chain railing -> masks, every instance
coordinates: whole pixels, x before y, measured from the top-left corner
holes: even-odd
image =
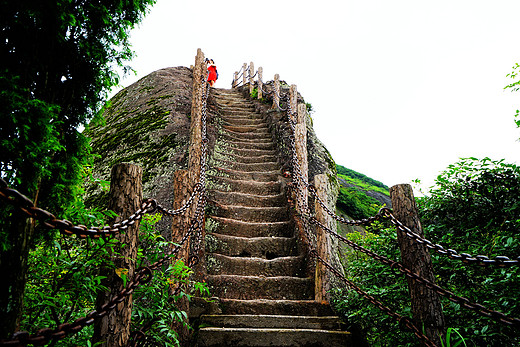
[[[277,75],[269,91],[262,90],[263,94],[269,96],[273,101],[273,107],[280,111],[286,111],[290,132],[288,136],[291,154],[292,178],[291,188],[296,194],[297,206],[301,206],[298,217],[303,221],[304,235],[307,240],[302,240],[310,247],[309,253],[314,259],[323,264],[333,275],[381,310],[398,321],[400,326],[408,329],[427,346],[436,346],[413,323],[410,319],[399,315],[362,290],[318,254],[311,240],[316,239],[308,226],[312,224],[340,241],[401,273],[406,277],[415,281],[453,302],[472,310],[482,316],[490,318],[503,324],[520,328],[520,319],[508,316],[500,312],[492,310],[442,288],[431,281],[421,277],[400,263],[379,255],[343,237],[316,219],[311,212],[307,203],[297,202],[305,196],[302,192],[306,188],[310,194],[308,198],[313,198],[330,217],[340,223],[352,226],[366,226],[377,221],[388,220],[399,230],[412,240],[452,259],[459,260],[467,264],[476,264],[481,266],[492,265],[500,267],[520,265],[520,256],[514,259],[503,256],[497,256],[492,259],[486,256],[480,255],[475,256],[465,253],[461,253],[451,249],[447,249],[424,238],[407,227],[395,217],[390,209],[384,207],[374,216],[359,220],[349,220],[339,216],[329,208],[317,193],[316,188],[303,179],[303,177],[295,148],[295,111],[291,105],[288,93],[282,95],[280,89],[275,87],[279,83]],[[264,84],[259,74],[257,86],[260,90]],[[280,101],[284,101],[287,107],[283,108],[279,106]]]
[[[182,215],[187,212],[190,207],[196,204],[195,212],[183,237],[172,249],[164,252],[161,259],[148,266],[137,269],[133,277],[122,290],[97,310],[93,311],[71,323],[64,323],[55,328],[43,328],[32,334],[26,331],[15,332],[10,339],[0,340],[0,346],[25,346],[29,344],[41,345],[64,338],[78,332],[87,326],[92,325],[95,320],[105,317],[134,292],[137,287],[150,282],[153,277],[153,271],[160,269],[185,246],[187,240],[192,237],[196,237],[194,250],[196,254],[190,257],[187,262],[191,267],[197,264],[200,257],[199,252],[203,248],[202,231],[206,201],[206,174],[208,145],[207,130],[207,101],[210,89],[207,83],[207,75],[203,74],[200,82],[203,89],[201,127],[202,139],[201,143],[200,174],[187,201],[179,208],[172,210],[164,208],[154,199],[145,199],[138,210],[126,219],[110,226],[96,227],[89,227],[82,225],[75,225],[70,221],[57,218],[50,212],[35,206],[34,202],[18,191],[9,187],[7,182],[0,178],[0,200],[20,210],[46,227],[59,230],[67,235],[76,235],[81,238],[90,237],[113,236],[118,233],[123,232],[138,221],[145,215],[157,211],[163,215],[170,216]]]

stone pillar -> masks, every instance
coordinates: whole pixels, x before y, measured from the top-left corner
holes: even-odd
[[[123,163],[112,166],[108,208],[118,215],[110,224],[116,223],[126,219],[141,207],[142,199],[142,169],[138,166],[131,164]],[[120,242],[117,257],[112,258],[115,268],[105,268],[100,271],[107,277],[103,281],[109,291],[99,293],[96,302],[96,306],[98,310],[109,301],[123,289],[123,276],[126,276],[129,280],[133,278],[135,273],[135,260],[137,256],[139,221],[128,227],[126,231],[115,236]],[[126,346],[129,340],[132,305],[132,295],[128,295],[117,307],[102,318],[95,321],[93,342],[101,342],[100,346],[115,347]]]
[[[426,336],[433,342],[440,345],[439,337],[445,336],[445,321],[439,296],[436,292],[417,282],[412,279],[407,278],[408,285],[411,297],[411,306],[414,323],[419,329],[423,329]],[[432,282],[435,282],[431,258],[427,248],[410,238],[401,230],[397,228],[397,238],[401,254],[401,263],[407,268],[418,275]],[[422,229],[412,188],[409,184],[401,184],[390,187],[390,193],[394,216],[412,231],[420,236],[424,236]]]
[[[315,300],[318,302],[328,301],[327,292],[330,288],[330,279],[325,265],[318,260],[316,264],[315,289]],[[317,236],[316,245],[316,251],[319,257],[325,261],[330,263],[332,249],[330,237],[327,232],[318,227],[316,229]],[[320,174],[315,176],[314,181],[317,196],[325,203],[327,203],[327,174]],[[320,223],[329,228],[331,228],[332,219],[319,203],[316,198],[315,203],[315,210],[316,218]]]

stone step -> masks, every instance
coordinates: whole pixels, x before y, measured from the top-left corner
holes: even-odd
[[[303,316],[333,316],[334,312],[328,303],[322,302],[318,302],[314,300],[279,300],[259,299],[247,300],[223,298],[214,298],[210,301],[197,297],[193,297],[190,303],[190,317],[198,317],[202,314],[225,314],[229,315],[252,314],[280,315]]]
[[[240,192],[248,194],[263,195],[275,195],[280,194],[281,190],[281,181],[262,182],[251,180],[236,180],[231,178],[218,176],[213,176],[215,177],[211,177],[211,181],[218,187],[226,187],[225,191],[231,191]],[[265,164],[257,163],[252,164],[242,163],[236,163],[236,165],[253,165],[256,167],[263,165],[269,165],[273,163],[263,163]]]
[[[242,126],[228,125],[223,125],[222,127],[229,132],[233,133],[234,135],[239,134],[239,136],[243,136],[244,134],[260,136],[258,135],[264,135],[264,137],[270,136],[269,130],[267,126],[263,127],[259,126]]]
[[[253,150],[249,151],[250,155],[247,156],[248,150],[242,150],[241,154],[230,149],[229,151],[225,152],[221,150],[216,150],[213,155],[218,158],[235,161],[239,163],[254,163],[273,162],[277,162],[277,157],[274,155],[265,154],[261,154]]]
[[[228,147],[224,145],[220,147],[220,151],[224,151],[227,153],[231,152],[234,154],[242,156],[248,156],[257,158],[263,156],[269,155],[270,156],[274,156],[276,162],[277,153],[275,149],[274,148],[270,149],[260,148],[243,148],[239,146],[237,147]],[[237,143],[233,143],[234,146]]]
[[[271,181],[276,181],[280,180],[280,175],[278,171],[252,171],[248,172],[219,167],[214,167],[208,170],[208,176],[217,176],[226,177],[239,180],[248,180],[268,182]]]
[[[246,314],[242,315],[201,315],[201,323],[209,327],[245,328],[272,328],[295,329],[307,329],[330,330],[342,330],[344,325],[341,319],[337,316],[304,316],[282,315],[263,315]]]
[[[256,119],[251,117],[235,117],[237,118],[225,117],[223,115],[222,119],[222,123],[223,125],[232,126],[255,126],[261,127],[268,128],[267,124],[263,119],[259,118]]]
[[[219,233],[208,233],[206,236],[205,248],[207,253],[217,253],[228,256],[253,257],[267,259],[273,259],[286,256],[294,256],[298,255],[298,249],[295,237],[241,237],[218,234]]]
[[[272,195],[257,195],[238,192],[230,192],[214,190],[208,190],[208,202],[217,203],[224,205],[236,205],[252,207],[286,207],[287,203],[287,199],[284,193]]]
[[[213,216],[239,220],[253,222],[266,222],[289,221],[289,210],[287,206],[279,207],[255,207],[232,205],[226,205],[213,202],[208,206],[209,210],[209,214]]]
[[[197,346],[253,346],[260,347],[275,346],[279,347],[292,346],[335,347],[342,346],[344,347],[353,346],[350,332],[309,329],[290,329],[272,328],[268,329],[262,328],[224,328],[206,327],[200,329],[197,344]]]
[[[208,216],[207,220],[214,225],[209,229],[213,232],[225,235],[241,237],[294,237],[294,223],[291,221],[263,222],[250,222],[214,216]]]
[[[279,171],[280,167],[278,163],[274,162],[266,163],[239,163],[227,160],[214,159],[212,165],[213,166],[217,166],[233,170],[247,172],[264,172]]]
[[[214,253],[207,253],[206,258],[207,270],[209,275],[230,275],[253,276],[258,276],[273,277],[282,276],[299,277],[301,278],[305,276],[304,261],[303,256],[295,256],[281,257],[268,260],[268,259],[249,257],[232,257]]]
[[[287,276],[268,277],[256,276],[226,275],[207,275],[207,281],[211,294],[220,298],[247,299],[269,299],[300,300],[306,300],[314,298],[314,278],[302,278]]]
[[[257,145],[261,148],[267,147],[274,148],[274,143],[271,136],[260,136],[262,137],[254,136],[249,136],[252,134],[236,134],[228,131],[224,131],[220,136],[219,143],[225,143],[234,145],[234,147],[241,146],[242,144],[249,145]]]

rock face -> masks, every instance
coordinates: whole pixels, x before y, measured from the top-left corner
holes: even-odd
[[[113,165],[124,162],[137,164],[143,168],[143,198],[153,198],[166,208],[171,208],[173,201],[172,177],[176,170],[187,168],[187,153],[188,149],[192,86],[192,70],[183,67],[160,69],[154,72],[121,91],[110,100],[104,112],[105,123],[91,124],[86,131],[86,135],[92,139],[93,151],[99,155],[94,164],[93,175],[96,179],[109,180],[110,170]],[[98,186],[90,185],[88,189],[87,204],[106,208],[106,200],[107,192],[102,191]],[[168,236],[170,227],[166,220],[158,224],[164,235]]]
[[[189,304],[192,317],[204,315],[202,320],[218,329],[201,330],[199,345],[227,346],[232,336],[234,345],[277,346],[320,345],[346,345],[350,338],[349,334],[342,331],[328,304],[314,301],[314,284],[312,265],[295,235],[294,210],[288,203],[288,180],[281,173],[291,169],[288,125],[285,113],[271,110],[269,104],[256,100],[250,100],[247,89],[221,90],[212,88],[208,101],[208,122],[209,152],[207,189],[208,199],[206,226],[207,281],[218,300],[208,305]],[[93,175],[95,179],[108,180],[111,167],[117,163],[128,162],[143,166],[143,196],[156,199],[165,209],[173,208],[173,175],[176,170],[187,168],[193,73],[189,68],[179,67],[158,70],[123,90],[113,97],[104,113],[105,123],[91,124],[86,133],[92,140],[93,151],[100,155],[94,164]],[[307,130],[309,165],[309,182],[313,182],[314,175],[326,173],[329,178],[328,205],[334,211],[338,188],[335,165],[330,155],[315,135],[309,116]],[[97,185],[89,185],[87,203],[105,208],[106,194]],[[170,221],[166,218],[157,225],[167,238],[170,234]],[[281,94],[287,93],[289,87],[285,84]]]

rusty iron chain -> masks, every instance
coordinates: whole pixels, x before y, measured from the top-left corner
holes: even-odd
[[[102,306],[99,311],[92,311],[84,317],[78,319],[71,323],[64,323],[55,328],[43,328],[32,334],[26,331],[20,331],[13,334],[12,339],[6,340],[0,340],[0,346],[25,346],[29,344],[34,344],[38,345],[45,344],[52,340],[59,340],[71,334],[76,333],[89,325],[93,324],[95,320],[103,317],[116,308],[118,304],[124,301],[126,297],[132,294],[137,286],[150,282],[153,277],[153,271],[158,269],[165,265],[169,259],[177,254],[189,238],[198,231],[201,236],[206,201],[205,192],[207,145],[208,141],[206,131],[207,124],[206,115],[206,106],[209,93],[209,88],[204,92],[202,112],[202,139],[201,174],[188,201],[181,208],[174,210],[167,210],[158,204],[156,200],[150,199],[145,200],[140,209],[126,220],[109,227],[97,228],[89,228],[81,225],[75,226],[69,221],[56,219],[50,212],[35,207],[31,200],[17,191],[9,188],[7,182],[0,178],[0,197],[17,206],[30,216],[42,221],[46,226],[59,229],[66,233],[73,233],[79,236],[90,236],[102,234],[110,234],[127,228],[141,218],[146,213],[150,213],[156,210],[168,215],[176,215],[184,213],[198,196],[198,200],[195,215],[191,221],[188,229],[179,243],[171,250],[163,254],[162,258],[150,266],[137,269],[133,279],[111,300]],[[198,257],[190,257],[190,265],[198,263]],[[201,249],[202,240],[198,242],[197,249]],[[207,86],[206,80],[202,79],[203,87]]]
[[[516,259],[511,259],[506,256],[497,256],[492,259],[483,255],[471,255],[467,253],[460,253],[452,249],[445,249],[441,244],[436,244],[414,232],[397,219],[389,208],[382,208],[381,212],[384,218],[389,219],[392,224],[410,238],[420,244],[424,244],[428,248],[433,250],[440,254],[445,255],[451,259],[459,260],[468,264],[475,264],[483,266],[492,265],[502,267],[520,265],[520,256],[516,257]]]
[[[353,221],[345,219],[337,215],[329,209],[316,193],[315,187],[311,185],[308,185],[308,189],[314,196],[326,212],[333,218],[341,223],[349,225],[369,225],[378,220],[385,219],[389,220],[394,226],[410,238],[420,244],[424,244],[427,248],[431,249],[440,254],[448,256],[450,259],[459,260],[467,264],[474,264],[482,266],[492,265],[502,267],[520,265],[520,255],[516,259],[512,259],[506,256],[496,256],[493,260],[484,255],[471,255],[467,253],[460,253],[453,249],[445,249],[441,244],[436,244],[414,232],[397,219],[389,208],[385,207],[381,208],[376,215],[365,219]]]
[[[382,263],[383,264],[390,266],[391,269],[397,270],[407,277],[412,279],[428,288],[445,297],[451,301],[476,312],[482,316],[494,319],[494,320],[504,324],[520,328],[520,319],[508,316],[500,312],[489,309],[480,304],[471,302],[469,299],[455,295],[455,294],[420,276],[415,273],[401,264],[367,249],[340,235],[321,223],[315,218],[311,216],[311,222],[334,237],[347,244],[354,249],[361,252]]]
[[[112,235],[125,230],[130,226],[132,226],[146,214],[152,213],[157,210],[161,213],[167,215],[172,216],[181,214],[185,212],[193,202],[194,198],[198,195],[198,191],[202,189],[200,182],[195,185],[193,193],[184,205],[178,209],[174,210],[168,210],[163,207],[154,199],[146,199],[142,202],[141,207],[126,219],[110,226],[96,227],[88,227],[84,225],[75,225],[71,222],[67,220],[58,219],[50,212],[34,206],[34,203],[27,197],[16,190],[9,188],[6,182],[0,178],[0,198],[21,210],[30,217],[34,218],[47,227],[53,229],[57,229],[68,235],[76,235],[79,237],[96,237]]]
[[[356,285],[342,274],[328,262],[319,256],[316,250],[312,250],[311,255],[324,265],[338,278],[344,282],[347,286],[355,291],[371,303],[389,316],[398,321],[399,326],[403,326],[407,328],[420,340],[427,346],[432,347],[438,346],[430,340],[415,326],[410,318],[401,315],[393,311],[393,310],[386,306],[374,297],[366,292]]]

